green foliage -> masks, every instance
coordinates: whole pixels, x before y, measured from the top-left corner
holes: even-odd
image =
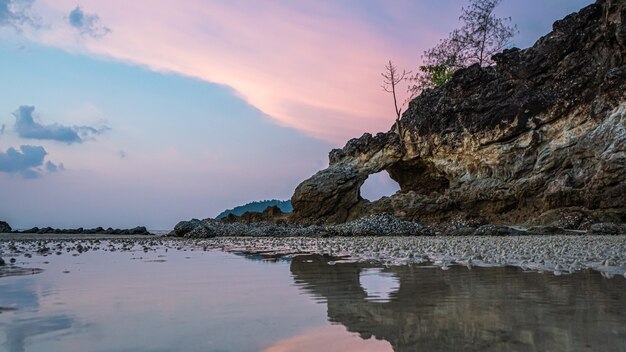
[[[428,76],[430,80],[434,87],[438,87],[442,85],[450,79],[455,72],[449,67],[445,65],[438,65],[420,66],[420,71],[424,74]]]
[[[446,39],[441,40],[436,46],[425,51],[422,56],[423,64],[411,79],[413,83],[409,90],[413,97],[425,89],[441,86],[450,79],[456,70],[475,64],[482,66],[488,66],[493,64],[491,57],[496,53],[501,51],[509,45],[509,41],[517,32],[517,27],[510,24],[511,18],[499,18],[495,16],[494,9],[502,0],[470,0],[470,6],[462,9],[462,13],[459,18],[462,23],[461,28],[453,30]]]

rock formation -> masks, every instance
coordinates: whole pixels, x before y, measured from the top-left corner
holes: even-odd
[[[12,232],[12,228],[11,227],[8,223],[4,221],[0,221],[0,233],[8,233]]]
[[[87,235],[91,234],[110,235],[153,235],[143,225],[128,229],[117,229],[109,228],[105,229],[101,227],[86,229],[82,228],[68,229],[61,229],[49,227],[40,228],[36,227],[21,231],[17,230],[13,230],[9,224],[3,221],[0,221],[0,234],[5,233],[39,234],[76,234],[80,235],[84,234]]]
[[[350,140],[343,149],[330,151],[330,165],[299,185],[292,196],[294,211],[292,218],[297,223],[337,224],[370,214],[387,213],[402,219],[427,223],[474,224],[494,223],[519,224],[548,224],[572,228],[588,228],[593,222],[625,222],[626,215],[626,1],[599,1],[554,23],[552,32],[539,39],[533,47],[523,50],[512,48],[494,56],[496,65],[489,67],[472,66],[456,72],[450,81],[435,89],[425,91],[412,101],[401,119],[404,134],[400,137],[394,130]],[[372,203],[360,197],[360,188],[369,175],[385,170],[400,186],[400,192]]]

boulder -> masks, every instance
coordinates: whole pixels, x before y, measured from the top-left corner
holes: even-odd
[[[201,221],[197,219],[192,219],[188,221],[181,221],[175,225],[174,230],[172,231],[168,234],[169,236],[180,237],[185,237],[185,235],[193,230],[200,225],[201,225]]]
[[[12,232],[12,228],[11,227],[7,222],[1,221],[0,222],[0,233],[10,233]]]
[[[202,224],[198,226],[197,226],[192,230],[184,235],[184,237],[195,238],[207,238],[216,237],[218,234],[216,230],[214,228],[205,226]]]

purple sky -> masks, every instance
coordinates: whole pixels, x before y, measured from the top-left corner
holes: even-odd
[[[0,98],[0,217],[16,227],[44,226],[73,227],[145,225],[154,229],[169,229],[180,219],[212,217],[224,209],[252,201],[271,198],[288,199],[297,183],[326,165],[328,151],[365,132],[388,131],[394,118],[390,96],[380,90],[380,72],[389,58],[407,70],[416,70],[422,53],[458,25],[458,16],[466,1],[339,0],[301,1],[172,1],[138,0],[132,1],[0,0],[0,74],[6,79]],[[514,45],[525,48],[551,29],[552,22],[592,1],[504,0],[497,10],[501,16],[511,16],[521,33],[513,39]],[[380,192],[393,189],[392,184],[376,181]]]

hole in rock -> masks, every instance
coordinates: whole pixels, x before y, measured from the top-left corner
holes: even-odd
[[[360,286],[361,286],[367,295],[366,300],[378,302],[389,302],[391,294],[398,291],[400,284],[399,280],[393,273],[385,272],[378,268],[368,268],[360,272],[359,279]]]
[[[360,191],[361,197],[367,200],[371,201],[375,201],[380,199],[386,196],[390,196],[396,193],[400,188],[399,184],[391,178],[386,171],[382,171],[375,174],[369,175],[365,182],[361,187]]]

